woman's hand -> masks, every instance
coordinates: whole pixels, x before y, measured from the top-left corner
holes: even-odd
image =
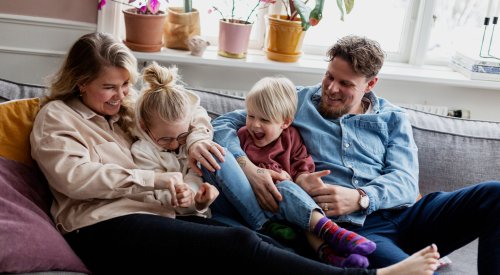
[[[177,199],[177,195],[176,186],[179,185],[184,184],[182,173],[178,172],[167,172],[163,173],[155,173],[155,177],[154,186],[155,189],[166,189],[170,192],[172,200],[172,206],[176,207],[179,206]]]
[[[208,208],[211,203],[216,199],[219,194],[219,193],[218,189],[214,186],[208,183],[204,182],[200,187],[194,198],[195,204],[196,209],[200,211],[205,209]]]
[[[189,164],[191,169],[200,176],[202,175],[202,170],[197,166],[198,162],[211,172],[215,172],[221,168],[214,157],[215,155],[220,162],[224,162],[224,155],[225,153],[223,147],[216,143],[210,140],[199,140],[191,145],[188,151]]]
[[[243,170],[249,181],[260,206],[265,210],[273,212],[279,211],[278,204],[282,199],[281,195],[274,184],[275,180],[284,180],[280,174],[274,171],[258,167],[253,164],[246,156],[242,156],[237,159],[240,166]]]

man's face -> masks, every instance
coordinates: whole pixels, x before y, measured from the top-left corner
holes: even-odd
[[[365,93],[368,93],[375,85],[378,79],[377,77],[369,80],[364,76],[354,72],[350,63],[341,58],[335,57],[329,64],[322,82],[322,92],[321,99],[318,110],[325,118],[331,118],[335,119],[347,114],[360,114],[364,112],[361,101]]]

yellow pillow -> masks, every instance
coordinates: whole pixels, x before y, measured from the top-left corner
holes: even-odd
[[[30,98],[28,99],[23,99],[10,101],[0,104],[0,156],[4,157],[8,159],[15,160],[30,165],[34,165],[34,161],[31,157],[30,147],[30,143],[29,139],[35,117],[40,108],[40,98]]]

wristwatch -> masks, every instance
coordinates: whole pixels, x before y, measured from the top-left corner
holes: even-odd
[[[362,210],[366,210],[369,206],[370,200],[369,202],[369,197],[367,195],[365,191],[359,188],[355,189],[358,191],[361,197],[360,198],[358,202]]]

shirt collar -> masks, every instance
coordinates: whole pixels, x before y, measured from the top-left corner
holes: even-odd
[[[86,120],[90,120],[95,117],[98,117],[106,120],[110,122],[110,123],[114,123],[119,120],[120,116],[116,114],[107,119],[103,116],[98,114],[91,109],[87,106],[78,98],[74,98],[69,100],[67,104]]]

